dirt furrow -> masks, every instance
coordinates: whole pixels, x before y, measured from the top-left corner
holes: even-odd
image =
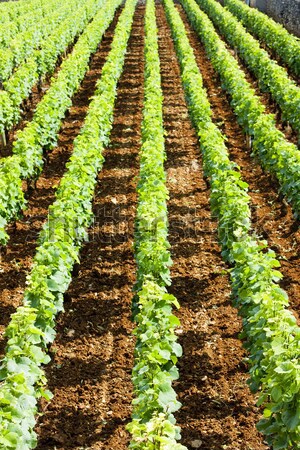
[[[249,184],[249,194],[251,198],[252,220],[254,229],[257,235],[267,240],[268,246],[276,252],[281,262],[281,271],[284,276],[281,285],[289,293],[290,303],[296,314],[300,314],[300,237],[299,222],[293,216],[292,209],[280,195],[278,182],[270,175],[262,170],[258,161],[251,156],[251,150],[247,149],[246,140],[241,128],[237,122],[227,96],[222,90],[219,79],[206,55],[204,47],[200,42],[196,34],[189,25],[187,18],[181,7],[179,9],[186,25],[189,39],[194,49],[195,56],[203,78],[204,85],[207,90],[213,113],[213,118],[227,137],[227,145],[231,159],[239,164],[243,180]]]
[[[179,398],[183,405],[176,418],[182,429],[182,443],[190,449],[195,448],[214,450],[248,450],[252,449],[259,450],[267,448],[255,428],[255,424],[259,416],[254,397],[250,393],[246,383],[248,377],[247,370],[243,361],[245,354],[238,336],[241,329],[241,322],[230,300],[230,284],[217,241],[216,222],[212,219],[209,206],[209,190],[203,178],[200,153],[196,135],[189,119],[180,80],[180,73],[169,31],[161,5],[157,5],[157,11],[163,92],[165,101],[164,106],[165,127],[168,134],[166,139],[168,182],[170,193],[169,209],[170,231],[170,239],[174,264],[172,270],[172,292],[178,299],[181,305],[178,315],[181,321],[181,327],[178,331],[180,342],[183,347],[183,356],[179,361],[180,377],[176,385]]]
[[[21,219],[10,226],[8,231],[10,239],[6,248],[0,248],[0,331],[1,335],[0,342],[0,354],[3,354],[5,342],[3,335],[4,330],[9,321],[10,316],[21,303],[25,285],[26,276],[30,270],[37,243],[37,239],[42,226],[47,217],[49,205],[53,203],[55,196],[55,189],[64,173],[66,164],[73,150],[73,141],[78,134],[86,116],[90,99],[94,92],[96,83],[101,73],[102,67],[109,51],[117,19],[117,16],[107,31],[99,48],[92,58],[89,70],[86,75],[78,92],[74,97],[72,106],[66,118],[63,122],[59,136],[58,146],[49,154],[48,160],[34,190],[30,192],[27,208]]]
[[[110,147],[105,151],[105,162],[99,177],[94,204],[95,221],[89,232],[89,241],[81,251],[81,263],[65,298],[65,313],[60,316],[57,328],[57,338],[51,350],[53,359],[46,371],[50,389],[55,395],[50,404],[43,404],[44,412],[36,429],[40,437],[38,450],[88,449],[126,450],[129,438],[124,426],[130,420],[132,395],[131,373],[133,362],[134,339],[131,334],[133,327],[131,315],[132,288],[135,281],[135,265],[132,246],[136,203],[136,178],[138,174],[138,157],[141,141],[140,133],[143,97],[143,27],[144,5],[140,4],[136,11],[123,74],[120,80]]]

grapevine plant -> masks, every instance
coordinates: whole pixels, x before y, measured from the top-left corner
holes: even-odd
[[[107,2],[99,10],[94,19],[87,27],[76,43],[72,52],[62,65],[60,71],[36,109],[33,119],[23,130],[18,132],[17,138],[13,146],[13,156],[0,160],[0,196],[1,200],[0,219],[0,243],[5,244],[8,238],[5,227],[8,222],[16,217],[25,207],[26,203],[22,186],[22,179],[37,179],[42,169],[44,162],[44,152],[54,148],[57,143],[58,135],[62,120],[72,103],[72,97],[77,90],[88,68],[90,55],[95,51],[113,18],[116,7],[120,5],[121,0],[111,2]]]
[[[54,71],[57,61],[58,56],[63,54],[72,43],[85,29],[89,22],[103,5],[104,0],[89,0],[81,6],[74,1],[66,4],[68,5],[66,17],[62,20],[63,16],[57,19],[55,29],[40,44],[40,48],[33,51],[32,55],[23,61],[3,84],[4,89],[0,91],[0,132],[2,135],[20,120],[22,109],[21,104],[30,94],[34,85],[41,80],[46,74],[50,74]]]
[[[1,14],[1,23],[5,23],[7,21],[17,21],[19,29],[27,27],[27,22],[23,23],[22,19],[27,18],[27,16],[34,8],[38,10],[44,5],[45,0],[30,0],[22,1],[9,3],[5,2],[0,4],[0,11],[3,16]]]
[[[49,399],[52,395],[44,388],[46,381],[42,365],[48,363],[47,347],[55,338],[55,317],[63,308],[63,294],[67,289],[70,282],[73,265],[77,261],[80,248],[87,235],[86,231],[92,220],[92,201],[98,173],[102,166],[104,159],[102,155],[103,149],[108,143],[112,125],[113,112],[117,88],[117,83],[122,72],[127,44],[129,38],[135,7],[137,0],[128,0],[117,25],[109,56],[105,64],[81,132],[74,142],[74,150],[56,194],[56,199],[49,211],[49,218],[40,235],[38,248],[34,260],[33,268],[27,280],[28,287],[25,292],[23,305],[14,313],[6,331],[8,342],[4,359],[0,369],[1,382],[0,389],[0,449],[28,450],[36,447],[36,435],[33,429],[37,412],[37,399],[43,396]],[[121,3],[117,0],[110,5],[115,8]]]
[[[277,285],[282,276],[277,269],[280,265],[273,251],[268,250],[265,242],[259,241],[251,231],[250,198],[247,192],[247,183],[243,182],[237,166],[229,158],[224,136],[212,121],[212,114],[199,70],[182,21],[179,14],[171,0],[163,0],[180,63],[182,80],[191,115],[198,134],[203,157],[205,175],[209,177],[211,185],[211,205],[213,213],[218,217],[218,230],[224,259],[232,265],[231,274],[234,302],[243,318],[243,334],[245,345],[249,352],[250,384],[251,390],[259,392],[258,404],[264,406],[264,416],[257,425],[259,430],[264,433],[268,442],[274,450],[287,449],[295,449],[300,447],[300,367],[299,359],[300,331],[293,314],[288,310],[288,298],[286,292]],[[191,20],[193,16],[190,11],[196,10],[197,6],[194,0],[181,0]]]
[[[168,238],[168,219],[167,206],[168,194],[164,164],[165,158],[163,118],[162,113],[162,95],[154,0],[147,0],[145,19],[145,94],[142,130],[142,145],[140,159],[140,170],[138,186],[138,200],[135,239],[135,253],[138,268],[136,290],[135,320],[138,325],[134,331],[137,339],[135,350],[135,362],[132,375],[135,397],[133,401],[132,421],[127,427],[133,436],[129,448],[137,450],[183,450],[187,448],[176,442],[180,437],[180,429],[175,424],[174,412],[181,407],[171,383],[179,377],[176,363],[183,351],[177,340],[175,330],[180,321],[172,312],[173,307],[180,307],[175,297],[167,293],[166,286],[171,284],[170,269],[171,261]]]
[[[38,48],[43,39],[47,37],[66,15],[71,5],[67,3],[62,4],[62,0],[51,0],[39,10],[40,16],[37,15],[36,11],[32,11],[32,15],[35,19],[31,27],[17,34],[14,38],[10,40],[7,47],[2,47],[0,43],[0,82],[7,80],[12,73],[14,68],[18,66],[33,53],[34,49]]]
[[[250,7],[245,3],[239,0],[225,0],[224,3],[227,9],[239,19],[244,26],[264,43],[287,65],[296,76],[300,77],[300,39],[288,32],[283,26],[272,19],[255,8]]]
[[[226,10],[215,0],[196,0],[201,7],[209,16],[213,22],[219,29],[229,43],[237,50],[240,57],[257,77],[261,90],[270,92],[276,103],[280,106],[282,113],[282,120],[288,122],[300,136],[300,88],[296,85],[295,81],[289,78],[286,69],[282,67],[274,60],[270,58],[267,52],[260,47],[259,42],[248,33],[243,26],[230,12]]]
[[[23,2],[21,1],[15,2],[1,2],[0,5],[0,48],[8,47],[11,41],[19,35],[19,34],[31,29],[43,15],[47,13],[48,9],[48,1],[42,0],[31,0]]]
[[[236,60],[228,50],[216,32],[213,25],[205,13],[201,11],[194,1],[181,1],[192,25],[205,47],[207,53],[215,70],[220,75],[222,88],[230,94],[232,107],[237,117],[238,122],[242,127],[247,135],[251,136],[252,142],[253,154],[259,158],[263,167],[276,176],[279,182],[281,191],[292,205],[296,217],[300,217],[300,153],[295,145],[287,141],[284,135],[276,127],[274,116],[265,112],[265,108],[259,98],[246,80],[244,72],[240,69]]]

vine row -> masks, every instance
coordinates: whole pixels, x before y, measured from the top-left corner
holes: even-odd
[[[38,19],[35,12],[32,13],[34,21],[31,27],[21,32],[14,38],[9,40],[8,45],[4,48],[0,48],[0,85],[10,77],[16,67],[29,58],[32,53],[41,45],[44,39],[46,39],[67,15],[71,7],[72,10],[72,2],[64,2],[62,5],[62,0],[53,0],[49,2]]]
[[[50,207],[48,220],[40,236],[40,242],[34,261],[33,268],[27,280],[28,286],[25,292],[23,304],[13,315],[6,331],[8,342],[5,356],[0,369],[0,378],[2,382],[0,386],[0,450],[28,450],[36,447],[37,438],[33,429],[37,412],[37,400],[42,396],[49,400],[52,394],[45,390],[46,379],[42,366],[51,360],[47,353],[47,347],[55,338],[55,317],[63,308],[63,294],[67,289],[70,282],[73,265],[77,261],[80,248],[87,235],[87,228],[92,222],[92,201],[98,173],[102,166],[104,159],[102,153],[109,140],[118,80],[122,72],[127,44],[131,28],[135,7],[137,0],[127,0],[116,29],[110,53],[102,71],[102,75],[99,81],[84,124],[79,135],[74,142],[74,151],[67,166],[68,169],[61,181],[54,204]],[[114,6],[120,3],[115,1]]]
[[[140,170],[138,186],[138,200],[135,239],[135,253],[138,269],[137,273],[136,294],[134,307],[136,326],[134,333],[137,339],[135,350],[135,360],[132,376],[134,391],[132,422],[127,426],[133,437],[128,448],[138,450],[153,450],[157,448],[163,449],[182,450],[187,449],[176,442],[180,437],[180,429],[175,424],[174,412],[181,407],[171,383],[179,377],[176,363],[183,351],[177,340],[175,330],[180,321],[172,312],[173,307],[180,307],[175,297],[167,293],[166,286],[171,284],[170,269],[171,261],[168,238],[168,216],[167,207],[168,191],[166,186],[164,134],[162,110],[163,95],[162,95],[154,0],[147,0],[145,19],[145,94],[142,129],[142,145],[140,159]]]
[[[260,391],[258,404],[264,405],[264,416],[258,424],[258,429],[265,434],[267,440],[274,450],[299,448],[300,440],[300,418],[299,414],[300,394],[300,367],[297,354],[300,342],[300,330],[293,315],[288,309],[288,300],[286,292],[277,285],[282,276],[277,269],[280,265],[273,251],[267,250],[267,244],[258,240],[252,235],[251,228],[250,197],[247,192],[248,185],[242,180],[236,164],[230,160],[225,143],[225,138],[212,120],[212,114],[207,96],[195,58],[187,37],[184,25],[172,0],[163,0],[166,10],[181,67],[182,81],[193,122],[198,134],[203,157],[205,175],[209,177],[211,186],[211,203],[212,211],[218,218],[218,231],[224,259],[232,265],[231,274],[235,306],[238,306],[243,319],[243,334],[249,354],[248,362],[250,367],[250,386],[253,391]],[[188,15],[196,6],[195,0],[182,0]]]
[[[279,182],[282,192],[293,207],[295,216],[300,217],[300,152],[294,144],[287,142],[284,135],[276,127],[274,116],[265,112],[265,108],[259,98],[246,80],[244,72],[240,69],[236,60],[226,48],[224,42],[220,39],[207,15],[201,11],[195,1],[180,1],[187,13],[191,23],[203,44],[214,68],[222,80],[222,88],[231,95],[231,104],[236,115],[239,123],[243,128],[245,133],[252,138],[252,144],[253,154],[258,156],[263,167],[276,176]]]
[[[37,107],[33,119],[23,130],[18,132],[17,138],[13,146],[13,156],[0,160],[0,196],[1,200],[0,219],[0,241],[4,246],[8,238],[5,228],[8,222],[17,217],[26,206],[26,202],[22,186],[22,179],[37,179],[44,165],[44,153],[55,147],[62,119],[68,109],[72,104],[72,97],[77,90],[88,68],[90,55],[95,51],[101,40],[105,31],[113,19],[116,8],[120,5],[122,0],[115,0],[111,2],[106,2],[96,15],[94,19],[87,27],[78,40],[71,54],[63,63],[56,79],[52,82],[51,86]]]
[[[260,47],[259,42],[248,33],[243,26],[230,12],[226,10],[215,0],[196,0],[200,6],[208,15],[227,40],[237,51],[240,57],[257,77],[261,90],[269,92],[282,111],[282,120],[287,121],[296,132],[300,135],[300,89],[293,80],[289,78],[286,69],[277,64],[275,60],[270,59],[268,53]]]
[[[239,0],[225,0],[224,3],[227,9],[238,18],[241,22],[249,31],[255,35],[273,51],[277,54],[280,58],[292,71],[296,76],[300,76],[300,40],[296,37],[288,32],[282,25],[276,22],[271,18],[256,9],[251,7]]]
[[[65,52],[74,39],[82,33],[90,21],[102,6],[105,0],[88,0],[74,12],[72,2],[69,5],[69,14],[58,26],[52,34],[45,39],[41,45],[41,49],[35,51],[33,55],[22,63],[16,70],[8,80],[3,83],[4,90],[0,90],[0,132],[2,135],[9,130],[20,120],[22,110],[21,106],[23,101],[27,98],[35,84],[40,81],[48,73],[52,73],[55,68],[58,56]],[[75,8],[77,3],[75,1]]]

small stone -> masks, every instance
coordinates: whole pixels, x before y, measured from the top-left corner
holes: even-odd
[[[197,171],[199,171],[199,164],[197,160],[195,159],[194,158],[191,162],[191,166],[192,170],[196,172]]]
[[[202,444],[202,441],[200,440],[195,440],[191,442],[191,446],[194,448],[200,448]]]
[[[70,329],[67,333],[68,338],[69,337],[73,337],[75,333],[75,330],[74,329]]]
[[[179,328],[175,330],[175,332],[178,336],[179,335],[183,333],[183,329]]]

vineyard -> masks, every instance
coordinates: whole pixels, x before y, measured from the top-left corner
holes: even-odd
[[[267,16],[239,0],[173,0],[20,0],[0,3],[0,349],[0,449],[11,450],[127,450],[300,450],[300,80],[300,40]]]

